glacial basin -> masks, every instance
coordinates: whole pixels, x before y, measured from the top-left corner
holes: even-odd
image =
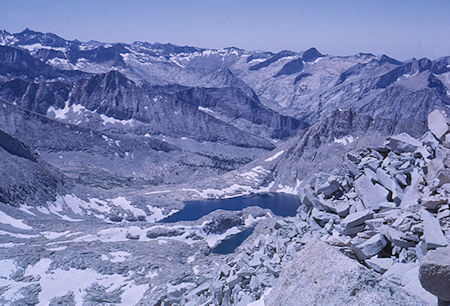
[[[266,209],[270,209],[273,214],[282,217],[295,216],[301,203],[299,197],[294,195],[281,193],[262,193],[253,195],[222,199],[211,199],[195,201],[186,201],[184,207],[179,211],[171,215],[160,221],[164,223],[171,223],[181,221],[192,221],[197,220],[206,215],[218,209],[233,211],[239,211],[247,207],[256,206]],[[212,249],[212,253],[221,254],[228,254],[233,253],[236,248],[241,245],[243,241],[253,233],[255,227],[248,227],[237,233],[229,236],[222,240]]]
[[[291,216],[295,216],[297,210],[301,203],[298,196],[284,193],[263,193],[245,196],[223,199],[211,199],[195,201],[186,201],[184,208],[160,221],[164,223],[169,223],[181,221],[192,221],[197,220],[206,215],[218,209],[234,211],[238,211],[251,206],[257,206],[266,209],[270,209],[274,215],[285,217]]]

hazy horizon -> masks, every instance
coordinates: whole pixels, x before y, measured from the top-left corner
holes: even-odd
[[[54,33],[66,39],[86,41],[94,40],[114,43],[140,41],[168,43],[206,48],[236,47],[248,50],[260,50],[276,52],[286,49],[300,52],[314,46],[323,53],[334,55],[351,55],[360,52],[366,52],[378,55],[384,54],[402,60],[425,57],[435,59],[450,54],[450,34],[445,33],[445,29],[450,27],[450,19],[445,15],[450,9],[450,1],[438,0],[427,6],[420,0],[409,1],[403,0],[392,3],[386,0],[374,2],[365,2],[352,0],[338,1],[327,0],[314,3],[303,1],[285,1],[281,3],[269,0],[240,2],[232,0],[225,3],[200,1],[196,0],[188,2],[178,0],[166,1],[134,1],[133,5],[117,1],[41,1],[7,0],[3,2],[4,8],[0,13],[1,22],[0,27],[12,33],[21,31],[27,27],[35,31]]]

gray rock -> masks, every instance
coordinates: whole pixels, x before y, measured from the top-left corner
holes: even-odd
[[[311,217],[318,222],[319,225],[323,227],[326,224],[331,220],[337,220],[338,218],[339,217],[333,214],[321,211],[314,207],[311,212]]]
[[[435,158],[435,159],[430,160],[427,165],[427,172],[426,177],[427,181],[431,182],[433,180],[437,177],[440,170],[444,169],[444,166],[443,159],[439,158]]]
[[[424,258],[420,266],[420,272],[419,276],[422,286],[428,291],[436,296],[441,300],[450,302],[450,247],[447,247],[429,251]]]
[[[447,118],[445,114],[441,111],[439,110],[435,110],[428,114],[428,129],[434,134],[437,139],[441,139],[449,130]]]
[[[425,210],[421,210],[421,217],[423,221],[424,227],[424,239],[428,250],[429,249],[439,247],[443,247],[447,245],[447,241],[441,229],[439,222],[432,214]]]
[[[227,285],[231,288],[232,288],[237,284],[239,283],[240,279],[238,275],[233,275],[229,277],[226,280]]]
[[[374,219],[366,220],[365,223],[369,229],[373,230],[377,230],[378,229],[383,225],[385,220],[382,218],[376,218]]]
[[[442,142],[443,144],[446,148],[450,148],[450,133],[447,133],[443,138]]]
[[[373,211],[368,209],[363,211],[350,214],[341,221],[340,225],[345,228],[352,227],[353,227],[364,224],[365,221],[373,218]]]
[[[411,263],[395,263],[385,272],[384,277],[390,281],[398,285],[403,285],[406,283],[405,278],[407,272],[415,268],[417,264]]]
[[[424,195],[421,199],[421,205],[428,209],[433,210],[435,210],[439,208],[442,204],[446,204],[448,202],[448,198],[447,196],[439,195]]]
[[[364,157],[358,165],[358,168],[363,169],[368,168],[372,170],[372,171],[376,171],[376,169],[380,166],[381,162],[382,161],[374,157]]]
[[[345,217],[347,216],[349,212],[350,206],[346,201],[341,200],[337,202],[339,203],[335,203],[335,205],[331,207],[334,211],[336,213],[341,217]]]
[[[203,231],[208,234],[213,234],[222,233],[231,228],[237,226],[243,225],[244,221],[242,220],[240,215],[232,212],[220,212],[223,213],[219,215],[215,214],[211,221],[204,225]]]
[[[347,158],[351,161],[356,164],[359,164],[361,162],[361,158],[360,154],[359,154],[356,152],[350,152],[348,153],[347,154]]]
[[[378,180],[376,172],[374,172],[378,170],[377,168],[375,171],[373,170],[369,168],[365,168],[364,171],[365,176],[371,180],[372,182],[376,182]]]
[[[404,233],[395,229],[391,227],[390,227],[386,230],[385,234],[386,238],[390,241],[392,245],[397,246],[403,248],[407,248],[415,246],[415,242],[406,239]]]
[[[340,183],[334,178],[330,178],[328,181],[317,188],[317,192],[320,194],[322,194],[326,197],[328,197],[332,195],[334,193],[339,190],[340,186]]]
[[[169,237],[181,235],[185,232],[184,231],[179,229],[175,229],[160,227],[156,227],[147,231],[146,236],[151,239],[157,238],[160,237]]]
[[[353,163],[347,160],[344,163],[344,165],[348,170],[351,176],[354,177],[358,176],[360,173],[360,171],[357,166]]]
[[[127,239],[134,240],[139,240],[140,236],[139,234],[134,235],[130,233],[127,233],[126,236]]]
[[[349,258],[333,247],[323,242],[315,241],[305,246],[284,269],[280,277],[264,300],[266,306],[319,305],[425,305],[425,303],[407,293],[402,289],[376,276],[376,274],[356,261]]]
[[[398,183],[403,185],[404,186],[408,185],[407,184],[407,180],[406,175],[399,173],[398,174],[394,174],[396,175],[394,176]]]
[[[386,142],[385,145],[387,148],[396,153],[414,152],[415,151],[420,147],[422,146],[421,142],[417,140],[409,135],[405,133],[401,133],[401,134],[389,137]]]
[[[425,243],[422,241],[420,241],[415,247],[415,249],[416,255],[420,263],[422,261],[427,252],[427,248]]]
[[[410,185],[406,188],[401,202],[400,207],[405,208],[418,204],[419,198],[420,200],[421,194],[418,189],[420,183],[423,179],[421,175],[419,173],[417,169],[414,169],[411,174],[411,181]]]
[[[392,201],[396,203],[396,204],[400,204],[401,200],[403,196],[403,191],[397,182],[396,179],[391,176],[384,170],[380,168],[378,168],[376,173],[377,179],[378,182],[388,190],[391,191],[392,195]]]
[[[360,244],[352,246],[352,249],[359,260],[364,260],[373,256],[379,253],[387,244],[387,242],[383,234],[376,234],[369,239]]]
[[[385,258],[373,257],[366,260],[365,261],[366,265],[379,273],[383,273],[387,271],[393,264],[393,262],[394,262],[392,258]]]
[[[450,183],[450,169],[444,169],[440,171],[439,172],[437,176],[438,184],[439,188],[440,187],[446,184]]]
[[[438,147],[439,143],[439,142],[435,137],[430,131],[428,131],[419,139],[423,144],[428,146],[433,150],[434,150]]]
[[[350,236],[362,231],[365,229],[365,225],[363,224],[364,225],[359,225],[351,227],[342,227],[341,225],[335,226],[335,229],[342,235]]]
[[[377,209],[380,203],[386,201],[389,193],[387,189],[378,184],[374,185],[368,177],[363,175],[357,179],[354,184],[356,192],[357,192],[360,198],[366,207],[366,208]]]
[[[329,201],[331,200],[320,199],[314,196],[311,190],[307,188],[304,192],[303,198],[302,202],[306,205],[310,207],[315,207],[316,209],[338,214],[341,216],[348,214],[349,205],[345,202],[340,202],[336,203]]]
[[[450,217],[450,210],[446,209],[448,210],[443,210],[438,212],[437,216],[438,217],[436,218],[440,220],[448,217]]]

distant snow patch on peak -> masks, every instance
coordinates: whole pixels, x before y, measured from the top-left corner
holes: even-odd
[[[117,124],[128,125],[132,126],[134,124],[134,120],[133,119],[123,120],[116,119],[112,117],[107,116],[103,114],[101,114],[100,117],[102,119],[103,123],[103,125],[110,124]]]
[[[66,48],[59,47],[55,47],[43,45],[39,43],[34,43],[36,44],[24,45],[19,45],[18,47],[25,49],[31,52],[41,49],[53,50],[58,51],[65,52],[67,51]]]
[[[87,110],[85,107],[79,104],[73,104],[69,106],[69,101],[66,101],[65,104],[64,108],[62,108],[58,109],[53,106],[50,106],[47,111],[47,116],[49,116],[53,115],[53,118],[58,119],[68,119],[68,114],[70,113],[78,115]]]
[[[282,150],[276,153],[272,156],[266,159],[265,162],[269,162],[274,160],[281,156],[284,152],[284,150]]]
[[[339,138],[335,138],[333,141],[334,143],[338,143],[343,145],[347,145],[353,142],[356,139],[353,136],[349,135]]]

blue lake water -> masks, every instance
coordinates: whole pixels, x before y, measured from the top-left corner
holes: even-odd
[[[181,221],[192,221],[197,220],[206,215],[218,209],[234,211],[239,211],[247,207],[256,206],[266,209],[270,209],[274,215],[285,217],[296,215],[297,210],[301,203],[298,196],[281,193],[264,193],[254,195],[223,199],[214,199],[195,201],[186,201],[184,207],[179,211],[171,215],[160,221],[164,223],[171,223]],[[213,248],[212,252],[218,254],[228,254],[233,253],[236,248],[241,245],[243,241],[251,235],[254,229],[253,227],[249,227],[238,233],[232,235],[223,240]]]
[[[252,234],[254,229],[253,227],[250,227],[240,232],[230,236],[227,238],[223,240],[216,246],[212,249],[212,252],[218,254],[228,254],[233,253],[236,248],[248,237]]]
[[[183,209],[165,218],[160,222],[167,223],[182,221],[192,221],[197,220],[206,215],[216,210],[220,209],[225,210],[238,211],[251,206],[258,206],[265,209],[269,209],[276,215],[286,217],[291,216],[295,216],[298,208],[301,203],[298,196],[281,193],[265,193],[249,196],[238,197],[223,199],[214,199],[195,201],[186,201]]]

